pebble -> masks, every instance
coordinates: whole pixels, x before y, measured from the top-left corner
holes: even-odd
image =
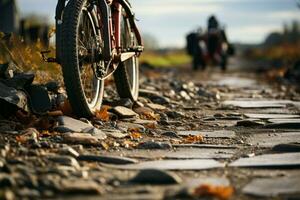
[[[139,95],[142,97],[149,97],[159,95],[159,92],[158,92],[154,90],[140,89],[139,91]]]
[[[164,106],[159,104],[148,103],[147,105],[146,103],[146,106],[154,110],[163,111],[161,110],[165,110],[168,109]]]
[[[128,135],[123,133],[119,130],[115,129],[104,129],[101,131],[105,132],[105,134],[109,137],[111,137],[117,139],[121,139],[126,137]],[[126,130],[127,132],[127,129]]]
[[[138,146],[139,149],[171,149],[172,147],[171,143],[156,142],[152,141],[148,141],[146,142],[140,143]]]
[[[80,166],[76,159],[70,156],[60,156],[56,155],[54,156],[49,156],[48,159],[49,160],[51,161],[62,165],[74,167],[76,169],[80,169]]]
[[[111,110],[113,111],[119,116],[123,118],[129,118],[136,117],[137,115],[137,113],[136,113],[130,109],[127,108],[122,106],[119,106],[115,107]]]
[[[94,127],[89,127],[84,129],[83,128],[82,133],[88,133],[95,137],[99,140],[103,140],[107,138],[106,134],[102,131],[101,130]]]
[[[64,133],[62,136],[64,142],[69,143],[79,144],[86,145],[95,145],[99,144],[98,138],[95,137],[90,134],[86,133]]]
[[[134,123],[124,122],[120,122],[120,124],[119,122],[117,126],[119,126],[117,127],[127,132],[129,130],[135,130],[142,133],[145,132],[146,128],[142,125]]]
[[[16,199],[14,193],[10,190],[2,190],[2,192],[0,192],[0,199],[7,200],[15,200]]]
[[[159,95],[154,95],[156,96],[151,96],[150,99],[153,103],[160,104],[164,104],[162,105],[167,104],[171,103],[170,102],[170,99],[166,97]]]
[[[174,173],[161,170],[157,169],[144,169],[137,173],[136,176],[132,178],[129,182],[139,184],[150,184],[163,185],[174,184],[178,184],[182,182],[182,180],[179,176]]]
[[[135,108],[134,110],[137,114],[142,115],[149,115],[150,113],[154,113],[154,112],[151,108],[145,107],[137,107],[139,108]]]
[[[187,92],[183,90],[181,91],[180,92],[180,96],[186,100],[189,101],[187,100],[191,100],[191,98]]]
[[[132,109],[133,105],[133,103],[131,99],[127,98],[123,98],[117,101],[113,102],[112,106],[122,106],[127,108]]]
[[[65,116],[61,116],[57,118],[59,119],[58,120],[59,126],[55,127],[54,130],[61,133],[72,132],[78,132],[78,133],[82,132],[82,130],[93,127],[92,125],[81,121],[70,117]]]
[[[167,116],[174,119],[180,118],[184,117],[184,114],[180,112],[174,111],[169,111],[165,113],[167,114]]]
[[[170,131],[168,131],[161,134],[164,136],[176,138],[180,138],[179,137],[176,132]]]
[[[0,188],[10,187],[14,187],[16,184],[15,180],[14,179],[11,175],[5,174],[0,173]]]
[[[79,154],[76,150],[71,147],[64,147],[66,148],[61,148],[63,149],[59,150],[59,154],[61,155],[65,155],[74,157],[75,158],[79,156]]]

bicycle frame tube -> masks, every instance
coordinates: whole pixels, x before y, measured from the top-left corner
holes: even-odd
[[[141,35],[136,25],[135,21],[135,17],[133,12],[132,12],[130,4],[126,1],[128,0],[115,0],[119,2],[124,9],[129,19],[129,22],[135,34],[137,41],[139,45],[143,46],[143,43]]]
[[[118,54],[121,53],[121,22],[122,8],[118,1],[114,1],[112,6],[112,14],[114,25],[114,32],[115,44],[114,44]]]
[[[102,14],[101,18],[103,25],[103,34],[104,42],[103,59],[106,61],[110,61],[111,59],[112,48],[111,41],[111,35],[110,26],[111,28],[110,20],[109,7],[106,1],[107,0],[98,0],[98,4]]]
[[[116,48],[117,52],[117,53],[121,53],[122,48],[121,39],[121,21],[122,13],[122,9],[123,7],[129,19],[129,22],[135,34],[139,45],[143,46],[141,36],[137,27],[134,20],[135,20],[134,15],[129,4],[126,0],[114,0],[111,6],[112,6],[112,19],[114,23],[114,36],[115,42],[113,48]]]

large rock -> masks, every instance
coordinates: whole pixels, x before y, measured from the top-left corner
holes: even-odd
[[[49,96],[47,88],[41,85],[37,85],[36,84],[26,87],[26,92],[27,90],[30,106],[30,107],[33,112],[37,114],[45,114],[52,109],[52,104],[50,96]]]
[[[67,116],[60,116],[58,119],[59,126],[55,128],[56,130],[56,131],[64,133],[69,132],[82,132],[82,130],[93,127],[91,125]]]
[[[0,83],[0,105],[1,109],[0,110],[0,114],[4,115],[8,115],[15,111],[17,109],[21,109],[25,111],[29,111],[28,106],[28,101],[25,93],[23,92],[7,86],[1,82]]]
[[[11,78],[7,79],[3,81],[6,86],[12,87],[19,90],[25,89],[32,84],[33,81],[35,76],[33,73],[17,73]]]
[[[58,119],[59,126],[58,126],[54,128],[56,132],[57,131],[63,133],[71,133],[69,132],[77,133],[87,133],[91,135],[84,135],[81,137],[91,137],[92,136],[97,139],[106,139],[107,136],[100,130],[96,128],[90,124],[75,119],[70,117],[64,116],[60,116]],[[73,135],[70,135],[70,136],[79,137],[79,135],[77,134]],[[67,136],[68,136],[68,135],[64,135]]]

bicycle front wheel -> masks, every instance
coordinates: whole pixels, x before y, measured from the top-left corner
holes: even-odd
[[[75,114],[79,117],[89,117],[93,116],[96,110],[100,109],[102,101],[104,89],[104,81],[97,79],[94,73],[96,68],[104,65],[104,61],[97,61],[96,58],[99,53],[101,53],[102,39],[101,31],[97,28],[99,26],[96,14],[96,7],[91,3],[94,1],[84,0],[70,0],[65,9],[63,18],[62,35],[62,54],[61,61],[64,80],[66,89],[70,103]]]

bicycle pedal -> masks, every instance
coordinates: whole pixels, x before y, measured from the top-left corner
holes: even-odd
[[[40,52],[44,61],[50,63],[58,62],[57,61],[57,59],[53,57],[48,57],[45,55],[51,53],[51,51],[49,50],[45,50],[47,51],[42,51]]]

